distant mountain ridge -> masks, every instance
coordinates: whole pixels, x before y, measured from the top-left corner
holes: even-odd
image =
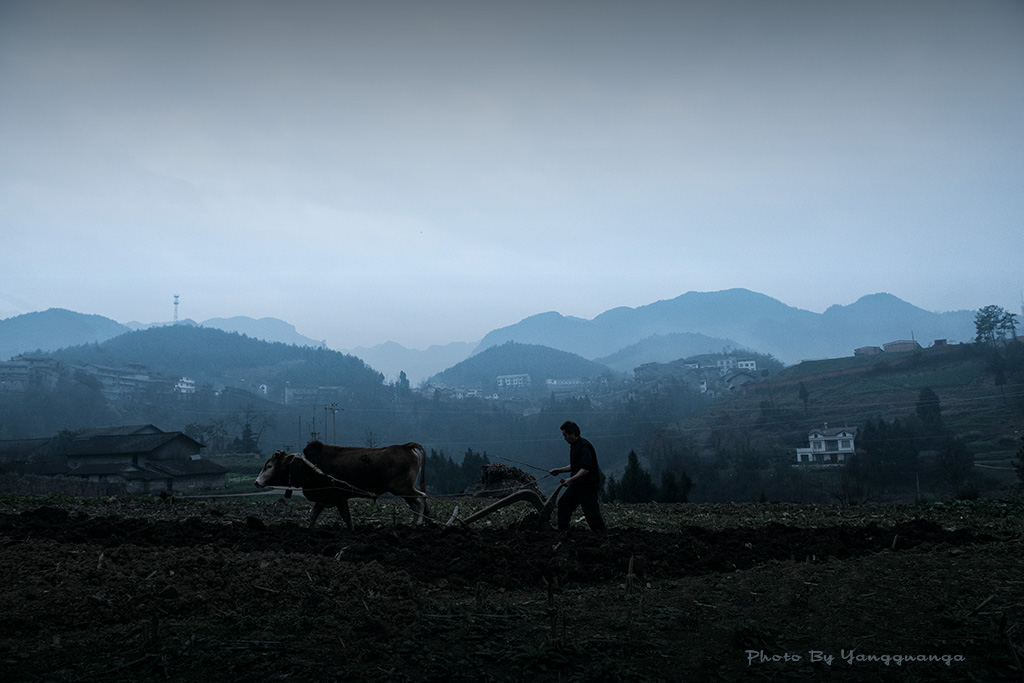
[[[456,342],[419,351],[392,342],[342,351],[359,357],[393,381],[404,370],[413,385],[488,348],[511,341],[543,346],[572,353],[624,372],[644,362],[664,362],[728,347],[768,354],[789,365],[807,359],[850,356],[858,346],[880,346],[889,341],[914,338],[926,346],[935,339],[946,339],[952,343],[974,341],[974,311],[928,312],[887,293],[867,295],[848,305],[833,305],[820,314],[792,307],[768,296],[740,288],[713,292],[692,292],[636,308],[613,308],[590,320],[547,311],[490,332],[478,343]],[[169,323],[120,323],[101,316],[51,309],[0,320],[0,361],[22,353],[47,352],[73,345],[102,342],[134,329],[164,326]],[[242,317],[207,319],[201,325],[234,332],[265,341],[321,348],[325,343],[299,334],[293,325],[273,318],[254,319]],[[189,319],[183,325],[200,325]]]
[[[744,289],[732,289],[717,292],[689,292],[678,297],[635,308],[617,307],[588,320],[548,312],[526,318],[518,323],[489,332],[480,343],[475,352],[510,341],[547,346],[575,353],[590,359],[604,358],[653,335],[696,333],[734,341],[737,345],[772,355],[787,365],[811,358],[850,356],[857,347],[878,346],[890,341],[915,338],[926,345],[935,339],[946,339],[952,342],[971,342],[975,335],[973,310],[933,314],[885,293],[868,295],[847,306],[836,305],[819,314],[789,306],[773,298]]]
[[[5,361],[16,355],[37,352],[48,352],[67,346],[101,342],[130,331],[128,327],[103,316],[83,314],[60,308],[52,308],[45,311],[29,313],[0,320],[0,361]]]
[[[267,317],[256,319],[244,316],[236,316],[228,318],[213,318],[197,323],[189,319],[178,323],[212,328],[230,332],[234,332],[267,342],[276,342],[303,347],[326,348],[326,342],[314,340],[298,333],[295,326],[279,319]],[[171,325],[169,322],[144,324],[133,321],[125,324],[134,330],[146,329]]]
[[[78,313],[66,309],[53,308],[43,311],[24,314],[0,320],[0,361],[5,361],[16,355],[40,351],[46,353],[70,346],[103,342],[133,330],[141,330],[168,326],[173,323],[141,323],[134,321],[123,324],[99,315]],[[292,324],[273,318],[254,319],[242,316],[228,318],[214,318],[198,323],[190,319],[179,321],[179,325],[213,328],[228,332],[236,332],[259,340],[306,347],[325,348],[325,343],[300,335]]]
[[[434,345],[422,351],[408,348],[391,341],[371,347],[359,347],[342,351],[360,358],[368,364],[381,372],[391,381],[396,381],[403,370],[411,383],[415,386],[425,379],[455,365],[469,357],[478,343],[473,342],[454,342],[444,345]]]

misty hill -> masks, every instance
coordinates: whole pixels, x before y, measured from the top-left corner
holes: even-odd
[[[489,332],[477,347],[478,351],[510,341],[542,345],[575,353],[590,359],[603,358],[653,335],[689,332],[733,340],[740,346],[771,354],[783,362],[793,363],[810,358],[850,356],[855,348],[915,337],[926,344],[935,339],[947,339],[952,342],[974,340],[974,311],[932,313],[916,307],[888,294],[867,295],[849,306],[833,306],[819,314],[789,306],[773,298],[744,289],[731,289],[717,292],[690,292],[670,300],[664,300],[636,308],[623,307],[612,309],[590,320],[568,317],[552,312],[532,316],[513,325]]]
[[[653,335],[607,356],[595,359],[595,361],[619,372],[629,373],[638,366],[651,362],[666,363],[681,359],[705,354],[722,353],[724,349],[740,350],[739,345],[730,340],[692,333],[654,334]]]
[[[529,374],[531,378],[531,386],[542,391],[546,379],[575,379],[594,378],[612,373],[608,367],[564,351],[537,345],[507,342],[501,345],[491,347],[430,378],[428,383],[443,387],[480,388],[484,390],[497,389],[496,378],[500,375]]]
[[[294,325],[276,318],[267,317],[256,319],[245,316],[235,316],[228,318],[211,318],[200,323],[190,320],[180,321],[179,324],[213,328],[229,332],[236,332],[257,339],[269,342],[277,342],[290,345],[314,347],[326,347],[325,342],[312,339],[298,333]],[[171,326],[169,322],[144,324],[132,321],[125,325],[134,330],[148,329],[156,327]]]
[[[358,347],[344,351],[364,360],[368,364],[382,372],[389,381],[396,381],[402,371],[406,372],[407,378],[413,386],[433,375],[453,366],[469,357],[478,344],[469,342],[454,342],[444,345],[434,345],[424,350],[410,349],[394,342],[387,342],[371,347]]]
[[[97,315],[86,315],[59,308],[52,308],[45,311],[29,313],[0,320],[0,360],[5,361],[16,355],[38,351],[49,352],[66,346],[100,342],[128,332],[129,328],[108,318]]]
[[[202,382],[231,385],[258,384],[271,384],[271,391],[278,390],[282,392],[285,382],[297,386],[340,386],[355,390],[380,387],[383,377],[358,358],[323,348],[314,348],[266,342],[239,334],[211,328],[179,325],[151,328],[126,333],[98,344],[66,348],[52,354],[54,358],[71,365],[92,365],[123,367],[138,362],[153,370],[172,376],[185,375]]]

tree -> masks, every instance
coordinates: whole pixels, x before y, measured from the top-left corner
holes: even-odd
[[[959,498],[963,492],[974,464],[974,455],[963,441],[957,437],[948,440],[937,456],[936,465],[940,478],[949,488],[954,498]]]
[[[799,398],[803,404],[806,413],[808,408],[809,398],[809,392],[802,381],[799,385]]]
[[[232,451],[236,453],[259,453],[251,424],[247,423],[243,427],[241,436],[234,439],[232,443]]]
[[[461,466],[462,478],[465,488],[474,483],[480,480],[482,472],[484,466],[491,463],[485,451],[483,454],[473,451],[471,448],[466,450]]]
[[[913,433],[905,422],[895,418],[891,423],[879,418],[875,420],[868,419],[858,442],[865,453],[869,467],[866,472],[872,484],[883,485],[912,480],[912,476],[917,470],[918,451],[914,444]]]
[[[1004,334],[1008,334],[1010,338],[1015,340],[1017,336],[1016,333],[1016,325],[1017,315],[1006,311],[999,322],[999,328]]]
[[[400,371],[399,379],[395,385],[395,391],[396,399],[400,402],[402,402],[410,400],[412,396],[410,382],[405,371]]]
[[[657,498],[658,502],[667,503],[683,503],[687,502],[689,493],[693,486],[693,480],[684,472],[677,478],[674,472],[667,470],[662,473],[661,480],[661,484],[657,492]]]
[[[926,386],[920,391],[916,407],[916,415],[920,419],[922,426],[929,435],[938,435],[942,433],[944,429],[941,413],[941,405],[939,397],[931,388]]]
[[[618,485],[618,498],[627,503],[644,503],[653,501],[656,490],[649,473],[640,464],[636,452],[631,450],[628,455],[626,468]]]
[[[228,430],[224,419],[212,419],[208,424],[190,423],[185,428],[184,433],[197,441],[204,444],[208,448],[210,453],[219,453],[226,452],[228,448]]]
[[[617,499],[618,493],[618,484],[615,479],[614,475],[609,475],[606,479],[602,488],[602,500],[605,502],[611,502]]]
[[[242,430],[241,435],[232,442],[236,453],[252,453],[261,454],[259,442],[267,428],[271,426],[274,421],[272,416],[260,413],[251,405],[245,405],[241,417],[235,417],[234,421]]]
[[[1008,313],[997,305],[988,305],[978,310],[975,317],[976,336],[975,343],[984,343],[995,344],[997,339],[1005,338],[1007,320],[1012,325],[1012,318],[1007,319]]]

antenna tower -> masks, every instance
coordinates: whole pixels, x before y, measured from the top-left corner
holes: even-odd
[[[178,324],[178,315],[179,295],[173,295],[174,299],[174,305],[173,322],[174,326]]]

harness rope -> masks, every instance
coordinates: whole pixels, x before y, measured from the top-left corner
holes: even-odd
[[[326,487],[297,487],[306,490],[326,490],[345,487],[349,492],[370,498],[376,502],[378,494],[363,490],[325,472],[314,463],[306,459],[304,455],[292,455],[292,463],[296,459],[301,461],[315,472],[331,481],[337,483]],[[293,489],[297,488],[291,484],[292,471],[289,467],[288,474],[288,488]],[[340,487],[336,484],[343,485]]]
[[[289,454],[292,462],[296,459],[300,460],[315,472],[332,482],[331,486],[318,487],[300,486],[294,486],[291,481],[292,477],[291,467],[288,471],[288,486],[271,486],[266,488],[283,490],[289,492],[294,490],[311,491],[331,490],[341,488],[345,489],[349,492],[373,500],[375,507],[379,497],[378,494],[363,490],[325,472],[314,463],[306,458],[304,454]],[[517,460],[498,455],[492,455],[497,459],[503,460],[544,472],[544,478],[552,476],[548,470]],[[449,498],[466,497],[461,494],[433,494],[430,498]],[[476,495],[508,491],[507,487],[479,491]],[[424,510],[422,517],[431,521],[440,523],[439,519],[428,514]],[[396,496],[404,499],[406,496]]]

